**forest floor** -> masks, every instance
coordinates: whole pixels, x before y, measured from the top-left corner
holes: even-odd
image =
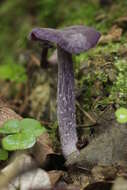
[[[116,119],[114,115],[115,110],[120,107],[127,107],[127,27],[127,12],[126,14],[127,3],[121,2],[106,5],[95,9],[94,13],[85,20],[88,24],[92,25],[100,31],[102,35],[98,45],[93,49],[86,53],[73,57],[75,63],[74,67],[75,71],[76,110],[77,120],[77,128],[80,144],[85,141],[88,147],[91,141],[99,136],[107,130],[116,126]],[[51,50],[50,55],[48,59],[49,63],[46,69],[40,66],[40,53],[32,51],[23,53],[23,55],[27,61],[27,66],[25,65],[27,76],[27,82],[23,83],[16,83],[13,81],[0,79],[0,96],[4,99],[0,104],[1,110],[5,107],[9,107],[22,117],[32,117],[40,121],[47,129],[49,136],[38,139],[39,143],[38,147],[35,147],[33,155],[32,155],[39,164],[43,161],[45,162],[46,156],[49,155],[49,160],[43,165],[49,177],[53,187],[56,183],[56,189],[77,189],[92,190],[107,189],[117,190],[117,186],[121,185],[125,185],[127,188],[127,183],[126,179],[127,175],[127,165],[122,163],[119,167],[107,166],[109,167],[95,166],[90,171],[83,167],[69,168],[69,169],[64,166],[64,160],[61,154],[61,149],[59,141],[58,128],[56,112],[57,73],[57,57],[55,51]],[[76,15],[63,23],[58,27],[61,27],[75,23],[84,24],[84,18],[78,20]],[[33,44],[31,45],[34,50],[38,47]],[[5,166],[7,163],[1,163],[1,167]],[[2,76],[3,72],[0,66],[0,73]],[[57,159],[58,166],[54,163]],[[42,155],[42,160],[38,159]],[[88,2],[86,7],[90,6]],[[51,139],[51,143],[47,142]],[[122,190],[121,186],[118,190]]]

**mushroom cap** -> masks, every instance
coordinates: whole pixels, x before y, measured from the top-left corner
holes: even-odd
[[[33,29],[29,36],[29,39],[43,42],[44,43],[54,43],[56,44],[66,51],[72,54],[78,54],[80,53],[88,50],[96,45],[100,37],[101,36],[99,32],[92,28],[81,25],[75,25],[77,26],[73,26],[62,29],[57,29],[41,28],[37,28]]]

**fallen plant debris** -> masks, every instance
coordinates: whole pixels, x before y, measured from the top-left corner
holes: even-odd
[[[120,41],[122,34],[123,31],[122,28],[121,28],[116,25],[114,25],[109,31],[107,35],[102,36],[99,41],[100,44],[105,44],[111,42],[109,43],[113,42],[117,42]]]

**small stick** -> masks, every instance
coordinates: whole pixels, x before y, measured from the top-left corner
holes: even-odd
[[[83,113],[87,118],[89,118],[90,121],[93,121],[91,122],[95,124],[96,122],[96,120],[91,117],[90,114],[88,114],[85,110],[81,108],[80,103],[79,105],[78,101],[76,101],[76,104],[78,107]]]

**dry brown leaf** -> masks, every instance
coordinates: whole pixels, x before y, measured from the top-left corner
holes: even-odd
[[[111,29],[107,35],[104,35],[100,38],[99,43],[101,44],[105,44],[111,42],[115,42],[119,41],[122,35],[123,30],[121,29],[123,28],[121,28],[116,25],[114,25]]]
[[[49,134],[47,133],[43,133],[40,137],[39,136],[35,145],[32,150],[32,153],[34,157],[38,164],[42,166],[46,159],[48,154],[50,154],[54,153],[52,147],[52,143],[49,137]]]
[[[52,187],[57,183],[55,182],[59,182],[58,181],[63,174],[63,171],[53,170],[51,171],[48,172],[48,173],[51,183]]]
[[[16,114],[17,113],[13,111],[13,110],[6,106],[0,106],[0,127],[8,120],[13,119],[17,119],[21,120],[22,118],[20,115]]]

